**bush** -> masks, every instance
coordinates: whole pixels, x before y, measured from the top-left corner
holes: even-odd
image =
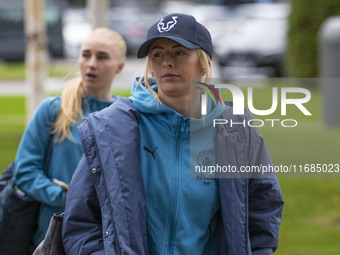
[[[317,77],[318,71],[318,58],[317,60],[318,36],[319,28],[326,18],[332,16],[340,15],[340,0],[326,0],[322,1],[318,0],[296,0],[294,1],[290,1],[291,5],[291,14],[289,18],[289,24],[290,28],[288,32],[287,66],[289,75],[298,78],[310,78]]]

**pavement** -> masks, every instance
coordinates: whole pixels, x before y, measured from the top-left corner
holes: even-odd
[[[113,83],[112,88],[126,89],[130,89],[136,76],[144,75],[145,65],[145,59],[138,59],[134,57],[130,57],[126,59],[126,64],[122,72],[116,76]],[[0,81],[0,95],[25,95],[28,93],[29,89],[27,81],[23,80],[17,80],[13,81]],[[57,93],[61,92],[65,83],[65,78],[47,78],[45,88],[46,93]],[[213,77],[219,77],[219,72],[218,74],[219,69],[216,63],[213,67]],[[60,62],[65,61],[70,65],[70,60],[63,60]]]
[[[127,58],[125,67],[121,73],[116,76],[112,86],[112,88],[127,89],[131,88],[133,81],[136,76],[144,75],[144,70],[145,60],[143,59]],[[0,81],[0,95],[25,95],[29,92],[28,82],[24,80],[12,80],[10,81]],[[64,78],[46,78],[46,84],[44,89],[48,93],[57,93],[61,92],[65,83],[66,79]]]

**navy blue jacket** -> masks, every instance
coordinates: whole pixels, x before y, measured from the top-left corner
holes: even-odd
[[[119,99],[116,103],[105,109],[89,116],[79,128],[79,132],[84,149],[84,154],[72,179],[67,197],[63,228],[63,236],[64,246],[67,254],[134,254],[139,255],[148,254],[147,243],[146,216],[144,189],[143,181],[139,161],[139,116],[138,112],[129,99]],[[219,183],[221,208],[218,227],[215,233],[219,238],[219,253],[235,255],[262,254],[260,255],[273,254],[278,245],[278,238],[283,205],[283,200],[277,178],[220,178]],[[217,134],[217,164],[221,166],[229,164],[239,166],[267,164],[271,164],[271,160],[263,140],[255,128],[248,127],[220,125]],[[234,121],[241,121],[241,118],[251,118],[250,114],[240,117],[231,115],[232,106],[227,104],[226,109],[220,118],[227,119],[234,118]]]

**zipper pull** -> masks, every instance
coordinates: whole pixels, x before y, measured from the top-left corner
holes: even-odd
[[[187,118],[186,118],[182,120],[181,127],[181,132],[184,132],[188,124],[189,119]]]

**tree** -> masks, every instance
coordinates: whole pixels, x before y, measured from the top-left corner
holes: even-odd
[[[336,15],[340,15],[340,0],[326,0],[322,1],[318,0],[291,0],[291,14],[289,18],[288,46],[287,53],[287,64],[289,75],[299,78],[312,78],[317,76],[317,72],[318,36],[319,28],[327,17]]]

